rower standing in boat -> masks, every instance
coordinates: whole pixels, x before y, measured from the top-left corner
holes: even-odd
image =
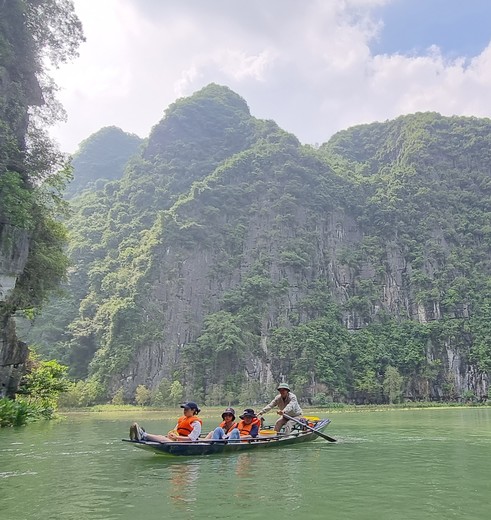
[[[200,410],[197,404],[193,402],[188,402],[181,405],[183,409],[183,416],[179,417],[175,428],[168,433],[167,436],[148,433],[135,422],[130,426],[130,440],[143,441],[165,442],[180,441],[197,441],[201,433],[202,421],[197,416]]]
[[[284,383],[280,383],[277,388],[279,393],[270,403],[257,413],[258,417],[276,407],[280,408],[276,413],[282,416],[276,422],[274,428],[278,433],[284,425],[285,427],[285,433],[289,434],[294,426],[294,422],[283,417],[283,414],[289,415],[290,417],[295,418],[302,416],[303,412],[299,404],[296,396],[292,393],[288,384]]]

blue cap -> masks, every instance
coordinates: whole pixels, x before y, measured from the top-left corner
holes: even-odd
[[[200,412],[200,410],[198,406],[195,402],[187,402],[180,405],[181,408],[188,408],[194,410],[198,413]]]

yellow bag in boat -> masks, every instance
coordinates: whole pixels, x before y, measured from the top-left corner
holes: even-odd
[[[312,422],[320,421],[320,418],[316,416],[303,416],[307,421]]]
[[[264,430],[260,430],[259,433],[261,435],[273,435],[278,433],[273,429],[262,429]]]

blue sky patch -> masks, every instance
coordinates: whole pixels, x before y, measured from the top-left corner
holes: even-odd
[[[491,39],[491,0],[395,0],[394,2],[375,11],[375,16],[383,21],[384,26],[378,39],[372,42],[371,49],[373,54],[390,54],[397,53],[407,55],[417,55],[426,54],[427,49],[432,45],[437,45],[441,50],[443,55],[449,58],[460,56],[469,58],[478,55],[489,43]]]

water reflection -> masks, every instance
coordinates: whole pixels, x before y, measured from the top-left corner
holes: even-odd
[[[172,502],[178,505],[181,503],[191,503],[196,501],[197,499],[196,485],[200,474],[200,463],[178,464],[168,466],[169,473],[170,487],[169,496]]]
[[[234,496],[241,501],[247,502],[249,499],[254,499],[256,491],[256,486],[252,484],[257,481],[257,472],[253,465],[251,453],[244,453],[234,457],[234,463],[235,467],[234,469],[236,485],[235,484]]]
[[[165,505],[165,512],[175,514],[194,513],[198,508],[228,505],[233,496],[236,506],[248,509],[250,503],[257,495],[258,472],[254,460],[255,454],[246,453],[242,454],[235,454],[191,461],[180,459],[175,461],[161,460],[156,465],[154,459],[151,463],[155,472],[155,477],[159,472],[166,481],[162,490]]]
[[[236,465],[235,473],[238,478],[249,479],[253,476],[252,473],[253,469],[252,462],[251,453],[244,453],[238,455],[235,461],[235,467]]]

